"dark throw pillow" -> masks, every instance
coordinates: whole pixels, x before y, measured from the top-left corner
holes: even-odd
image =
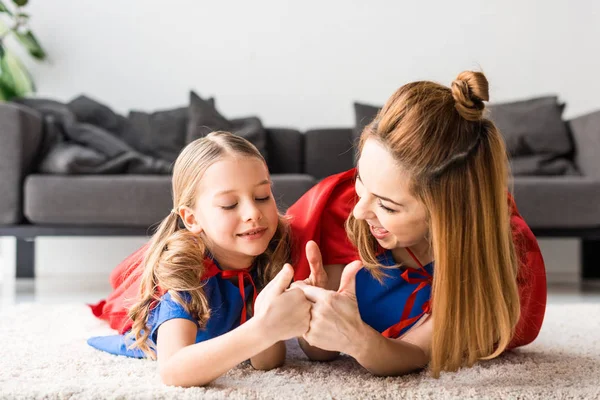
[[[267,134],[259,118],[255,117],[240,118],[231,120],[227,119],[218,112],[213,103],[205,100],[192,91],[190,95],[189,115],[186,139],[187,143],[207,135],[211,132],[220,130],[230,132],[240,136],[248,140],[256,147],[266,160],[268,160],[267,147]]]
[[[489,105],[490,112],[489,117],[497,126],[505,139],[509,154],[514,157],[538,154],[557,156],[563,156],[571,153],[573,147],[566,124],[562,119],[562,112],[565,105],[559,103],[556,96],[549,96],[520,101]]]
[[[187,111],[188,117],[188,121],[186,129],[186,143],[189,143],[208,134],[213,131],[221,130],[226,131],[231,131],[233,126],[229,121],[218,112],[213,103],[202,98],[193,91],[190,91],[190,102]]]
[[[128,116],[126,125],[121,138],[141,153],[171,162],[174,162],[186,143],[186,136],[188,117],[188,113],[187,106],[169,110],[158,111],[150,113],[139,111],[131,111]]]

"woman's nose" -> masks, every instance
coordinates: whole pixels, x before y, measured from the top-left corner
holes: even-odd
[[[361,198],[360,197],[353,210],[353,216],[358,220],[363,220],[368,218],[374,214],[370,208],[371,203],[366,196]]]

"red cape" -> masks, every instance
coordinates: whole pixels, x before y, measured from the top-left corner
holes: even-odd
[[[287,214],[291,217],[295,271],[295,280],[308,278],[310,271],[304,251],[304,247],[307,241],[314,240],[322,251],[324,264],[346,264],[359,258],[357,250],[347,238],[344,223],[356,203],[356,196],[354,188],[356,169],[328,177],[315,186],[287,210]],[[520,264],[518,275],[518,285],[520,300],[521,314],[514,337],[508,348],[522,346],[532,342],[537,337],[542,325],[546,304],[546,278],[544,262],[536,238],[518,212],[512,196],[508,195],[509,206],[511,211],[511,223],[515,245]]]
[[[116,330],[122,334],[130,330],[132,326],[132,322],[128,314],[129,308],[137,302],[141,278],[144,269],[143,260],[149,244],[146,244],[129,256],[116,267],[112,272],[109,279],[114,290],[107,298],[94,305],[90,305],[92,311],[95,316],[108,322],[111,328]],[[202,279],[207,279],[218,274],[220,271],[211,259],[207,258],[205,263],[206,269],[203,275]]]

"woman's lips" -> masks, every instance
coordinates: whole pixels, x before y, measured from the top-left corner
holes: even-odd
[[[370,226],[370,230],[373,236],[378,239],[383,239],[389,235],[389,231],[385,230],[384,228],[376,227],[369,225]]]

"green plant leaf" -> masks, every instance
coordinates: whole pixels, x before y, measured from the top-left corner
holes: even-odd
[[[47,57],[45,52],[31,31],[28,30],[27,32],[18,32],[14,31],[15,35],[33,57],[39,60],[43,60]]]
[[[21,97],[33,93],[35,89],[31,76],[19,59],[14,55],[8,49],[4,49],[4,55],[0,60],[0,90],[2,93],[2,97],[6,100],[16,97]]]
[[[22,7],[26,5],[27,5],[28,1],[29,0],[13,0],[13,3],[20,7]]]
[[[17,93],[14,90],[14,89],[6,84],[0,79],[0,100],[3,101],[7,101],[13,99],[11,98],[19,97]]]
[[[0,13],[2,12],[6,13],[10,15],[12,15],[12,13],[6,6],[3,2],[4,1],[0,0]]]

